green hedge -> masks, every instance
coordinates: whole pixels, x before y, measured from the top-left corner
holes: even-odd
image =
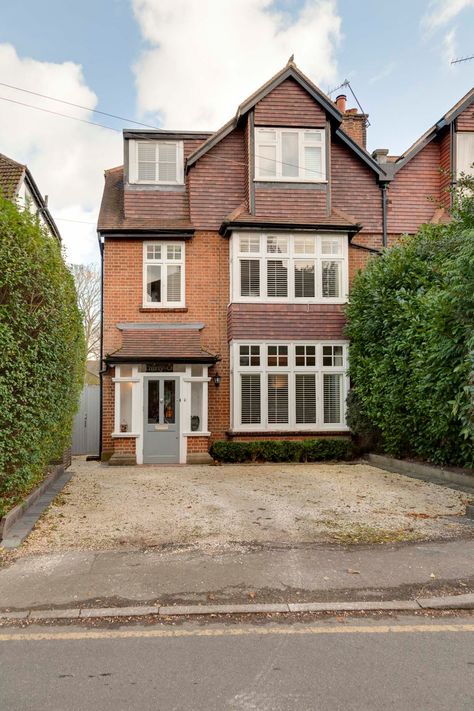
[[[348,320],[347,335],[351,339],[349,359],[353,393],[348,403],[348,422],[353,430],[367,440],[374,439],[379,449],[391,455],[417,457],[443,464],[474,466],[474,199],[468,196],[461,198],[450,225],[425,225],[416,236],[404,238],[400,244],[371,259],[366,269],[354,281],[347,311]]]
[[[348,459],[352,457],[352,445],[349,439],[322,438],[320,439],[296,440],[265,440],[248,442],[228,441],[216,441],[210,447],[209,452],[213,459],[218,462],[239,463],[250,461],[287,462],[313,462],[327,460],[335,460]]]
[[[65,265],[59,244],[40,225],[38,219],[27,210],[19,210],[15,204],[0,197],[0,515],[13,505],[43,476],[48,463],[61,457],[64,448],[69,445],[73,418],[82,384],[85,350],[81,316],[76,303],[76,294],[72,276]]]

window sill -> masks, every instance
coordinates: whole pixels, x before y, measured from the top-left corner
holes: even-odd
[[[113,438],[138,438],[140,435],[138,433],[126,432],[122,432],[118,433],[112,433],[111,436]]]
[[[306,184],[313,184],[311,185],[320,184],[328,184],[328,180],[307,180],[296,178],[292,179],[288,177],[281,178],[263,177],[254,178],[254,183],[273,183],[277,184],[282,183],[291,185]]]
[[[192,431],[194,432],[185,432],[184,431],[183,436],[190,437],[210,437],[212,433],[205,431],[207,432]]]
[[[245,436],[253,436],[261,438],[267,437],[304,436],[312,436],[312,437],[329,435],[338,436],[345,436],[350,435],[350,428],[341,425],[334,429],[324,429],[308,430],[304,429],[298,430],[291,429],[285,430],[258,430],[254,429],[250,430],[235,430],[227,431],[226,434],[229,438]]]
[[[140,313],[166,313],[170,312],[179,313],[184,313],[188,312],[188,307],[156,307],[142,306],[138,308]]]

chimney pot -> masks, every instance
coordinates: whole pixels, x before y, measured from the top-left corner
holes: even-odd
[[[387,158],[389,151],[388,149],[382,148],[378,148],[380,149],[375,149],[372,154],[372,156],[379,164],[383,164],[387,163]]]
[[[335,102],[337,107],[341,113],[345,113],[346,109],[346,102],[347,98],[346,95],[341,94],[336,97],[336,101]]]

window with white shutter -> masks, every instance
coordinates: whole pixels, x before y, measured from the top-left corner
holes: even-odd
[[[458,177],[462,173],[469,175],[474,175],[474,132],[456,132],[456,171]]]
[[[295,380],[296,424],[316,424],[316,374],[295,374]]]
[[[258,127],[255,130],[255,170],[256,180],[265,181],[312,182],[326,182],[325,139],[325,129],[306,130],[302,129]]]
[[[174,243],[157,242],[155,243],[144,243],[143,253],[144,257],[143,268],[143,307],[179,307],[184,306],[185,299],[184,288],[184,244]]]
[[[324,424],[338,424],[342,422],[342,374],[328,373],[324,373],[323,378],[323,388]]]
[[[267,394],[268,410],[268,424],[283,424],[288,423],[289,419],[288,396],[288,374],[268,374],[268,390]]]
[[[233,301],[283,302],[294,303],[310,302],[321,303],[330,300],[336,303],[344,303],[348,290],[347,235],[324,236],[313,233],[305,234],[268,234],[262,233],[244,233],[232,238],[231,251],[233,282]]]
[[[183,141],[163,141],[140,139],[142,140],[129,140],[129,183],[140,183],[161,185],[184,184]]]
[[[261,399],[260,374],[241,374],[241,423],[245,425],[248,424],[260,424],[261,420]]]
[[[278,430],[287,431],[311,431],[317,429],[332,431],[347,429],[345,421],[345,403],[349,383],[347,375],[347,343],[307,342],[288,342],[284,343],[266,342],[243,343],[234,341],[231,347],[233,394],[233,427],[244,431],[257,430],[262,432]]]

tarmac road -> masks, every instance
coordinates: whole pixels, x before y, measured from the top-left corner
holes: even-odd
[[[470,711],[474,708],[474,616],[467,616],[445,619],[424,618],[328,620],[306,624],[271,621],[262,626],[251,626],[239,623],[141,627],[90,629],[77,626],[12,628],[0,628],[0,708],[10,711],[71,711],[91,709],[95,711],[121,711],[138,710],[221,711],[225,709],[268,711],[306,710],[349,711],[395,710]]]

